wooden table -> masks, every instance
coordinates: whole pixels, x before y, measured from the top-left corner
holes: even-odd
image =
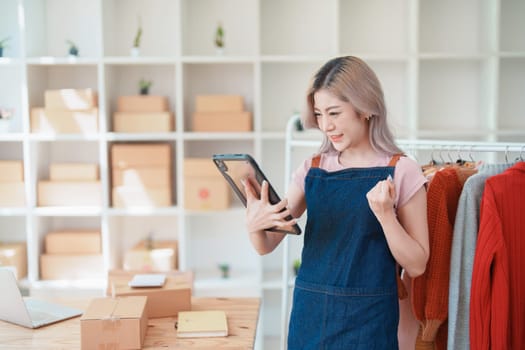
[[[194,298],[192,300],[192,310],[224,310],[227,314],[229,333],[228,337],[204,338],[193,338],[177,339],[174,327],[176,317],[150,319],[143,349],[253,349],[260,304],[260,298]],[[75,318],[33,330],[5,322],[0,320],[0,349],[80,349],[80,317]],[[83,309],[87,306],[89,299],[59,300],[62,304]]]

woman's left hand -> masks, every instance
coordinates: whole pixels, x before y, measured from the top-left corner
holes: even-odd
[[[394,202],[396,194],[394,184],[392,180],[389,179],[380,181],[368,192],[366,196],[370,207],[372,211],[380,222],[386,218],[390,215],[395,214],[394,209]]]

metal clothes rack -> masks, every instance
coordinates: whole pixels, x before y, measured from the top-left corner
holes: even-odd
[[[519,158],[524,159],[525,155],[525,143],[507,142],[492,142],[462,141],[410,139],[396,139],[396,144],[408,153],[418,150],[427,150],[438,153],[445,152],[456,152],[459,154],[468,154],[482,152],[505,152],[505,158],[508,163],[508,152],[519,152]],[[289,181],[289,177],[292,172],[292,150],[297,147],[309,147],[313,149],[320,146],[321,143],[320,134],[314,135],[307,135],[308,131],[303,134],[295,130],[299,122],[299,115],[293,115],[287,122],[286,130],[285,151],[285,178],[284,187],[287,192]],[[286,237],[283,241],[282,282],[282,291],[280,349],[286,349],[286,342],[288,330],[289,306],[288,288],[292,285],[289,274],[289,239],[298,239],[295,237]]]

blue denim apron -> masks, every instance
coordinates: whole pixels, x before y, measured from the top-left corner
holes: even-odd
[[[288,340],[288,350],[305,349],[383,350],[398,349],[397,332],[399,316],[396,276],[396,262],[391,254],[382,229],[370,208],[366,196],[367,192],[381,180],[394,175],[395,164],[400,157],[394,156],[387,167],[352,168],[331,172],[318,168],[319,159],[315,160],[305,178],[305,194],[308,216],[305,232],[301,266],[295,284]]]

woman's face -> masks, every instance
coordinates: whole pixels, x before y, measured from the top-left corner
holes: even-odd
[[[368,123],[364,117],[357,114],[350,103],[341,100],[325,89],[321,89],[314,94],[314,113],[320,130],[324,132],[336,150],[340,152],[351,147],[356,147],[363,143],[368,143]]]

